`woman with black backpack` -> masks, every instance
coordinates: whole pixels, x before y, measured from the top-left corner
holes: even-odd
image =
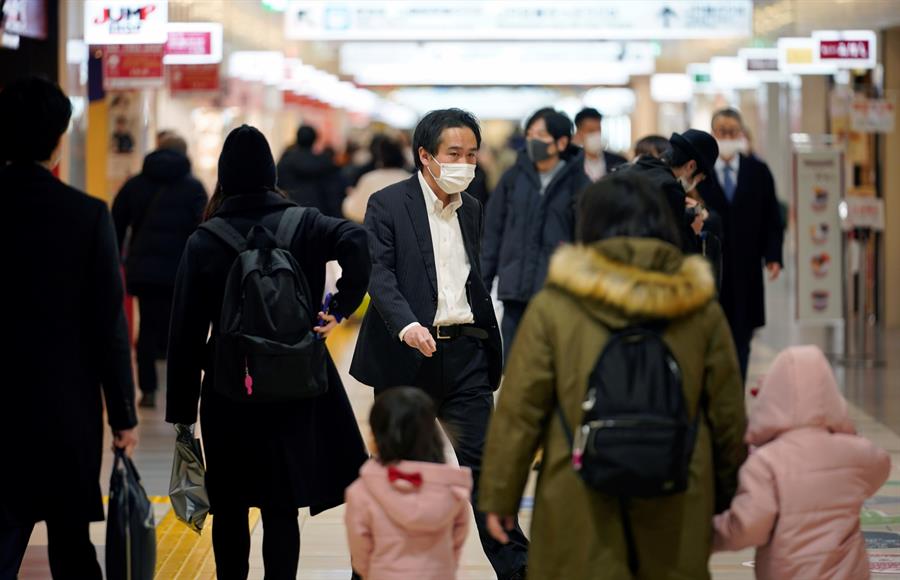
[[[649,182],[635,174],[616,173],[589,187],[579,198],[575,246],[562,247],[552,259],[546,287],[530,302],[510,353],[497,410],[490,426],[482,470],[479,509],[487,513],[490,533],[502,543],[519,507],[535,451],[543,445],[544,453],[534,500],[529,578],[595,579],[708,579],[712,514],[726,508],[737,487],[737,471],[747,454],[743,439],[746,422],[740,372],[728,324],[715,298],[715,283],[708,263],[700,256],[684,257],[679,248],[678,231],[672,212]]]
[[[296,578],[299,555],[298,508],[309,507],[313,515],[343,503],[345,488],[355,480],[367,453],[342,382],[324,346],[324,337],[344,318],[355,310],[366,292],[370,267],[365,230],[347,221],[323,216],[317,209],[299,208],[276,190],[276,165],[264,135],[246,124],[228,134],[218,164],[218,186],[207,210],[207,219],[188,241],[176,282],[170,333],[166,421],[189,426],[197,421],[198,400],[206,462],[206,484],[214,517],[213,542],[218,578],[247,578],[250,543],[248,509],[259,506],[264,529],[263,556],[267,578]],[[322,306],[326,263],[336,259],[344,271],[336,294]]]

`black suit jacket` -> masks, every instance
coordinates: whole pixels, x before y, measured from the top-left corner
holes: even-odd
[[[438,297],[435,258],[426,205],[417,173],[408,179],[377,192],[369,200],[365,221],[373,264],[369,287],[371,305],[364,318],[350,370],[350,374],[365,384],[375,387],[413,385],[424,355],[399,340],[399,332],[413,321],[430,327],[435,317]],[[463,203],[457,214],[471,269],[467,285],[467,293],[477,326],[488,332],[489,337],[485,342],[488,356],[491,387],[496,389],[499,384],[502,367],[502,349],[500,335],[489,292],[482,281],[480,261],[483,221],[481,204],[472,196],[462,193]]]
[[[707,206],[721,216],[723,233],[723,276],[720,300],[735,336],[741,339],[749,338],[754,329],[765,325],[765,310],[763,265],[772,262],[782,264],[783,226],[772,175],[766,164],[754,156],[741,155],[733,203],[728,203],[716,172],[701,183],[698,189]]]

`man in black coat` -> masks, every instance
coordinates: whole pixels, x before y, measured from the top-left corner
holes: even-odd
[[[574,120],[576,131],[572,140],[575,145],[583,148],[585,153],[584,162],[584,169],[591,182],[595,182],[627,162],[626,158],[603,149],[602,136],[602,114],[595,108],[587,107],[577,113]]]
[[[139,406],[154,407],[157,387],[156,359],[165,358],[173,292],[177,270],[187,240],[200,223],[207,198],[203,185],[192,175],[185,141],[170,130],[162,134],[157,150],[145,157],[142,172],[126,182],[116,197],[112,209],[119,247],[123,249],[126,271],[126,283],[129,293],[138,298],[140,321],[137,349],[138,383],[143,395]],[[130,231],[129,244],[124,244]]]
[[[502,331],[504,346],[507,350],[511,347],[518,324],[530,300],[544,285],[551,257],[560,244],[572,242],[574,236],[576,196],[591,183],[584,171],[584,152],[571,144],[572,124],[568,117],[547,107],[534,113],[526,124],[526,149],[519,154],[516,164],[502,176],[487,206],[483,250],[481,257],[483,282],[489,291],[498,276],[498,296],[503,303]]]
[[[731,326],[743,375],[746,380],[751,343],[754,331],[765,324],[765,306],[763,264],[768,271],[770,280],[776,280],[782,268],[783,226],[772,175],[767,165],[755,156],[745,154],[746,146],[742,120],[739,113],[731,108],[716,112],[713,118],[712,129],[719,143],[720,155],[715,164],[714,177],[701,184],[700,193],[707,204],[722,216],[724,241],[723,248],[723,278],[720,301]]]
[[[482,280],[479,259],[483,223],[481,204],[464,191],[473,179],[477,152],[481,142],[479,125],[472,114],[456,109],[429,112],[416,127],[413,143],[419,173],[409,179],[379,191],[370,198],[365,220],[373,264],[369,290],[372,304],[363,321],[350,371],[356,379],[375,388],[376,395],[391,387],[413,385],[427,391],[435,401],[439,419],[450,434],[460,465],[472,468],[476,489],[487,426],[493,407],[493,391],[498,387],[502,368],[502,346],[489,292]],[[488,535],[484,514],[476,512],[479,534],[485,552],[500,579],[524,578],[528,542],[518,526],[511,533],[511,543],[502,546]]]
[[[289,197],[299,205],[318,209],[323,214],[333,217],[342,217],[341,207],[345,194],[346,185],[340,171],[331,157],[325,154],[317,154],[312,150],[318,137],[317,131],[311,126],[303,125],[298,129],[296,143],[284,152],[277,166],[279,187],[288,193]]]
[[[682,250],[686,253],[700,253],[703,248],[700,236],[707,213],[695,201],[687,196],[702,182],[713,173],[715,161],[718,155],[718,147],[714,138],[708,133],[690,128],[682,134],[673,133],[669,141],[670,147],[659,159],[646,155],[641,156],[633,165],[623,166],[618,170],[636,172],[648,179],[656,186],[665,199],[678,223],[681,236]]]
[[[55,578],[102,579],[101,572],[89,535],[89,522],[103,520],[104,512],[99,481],[103,443],[104,402],[115,445],[129,450],[136,443],[134,397],[130,352],[122,303],[123,293],[115,235],[106,204],[60,182],[50,171],[59,160],[62,138],[71,117],[71,104],[56,84],[40,79],[27,79],[10,84],[0,94],[0,190],[3,194],[6,281],[2,317],[6,339],[4,349],[4,376],[0,407],[0,466],[0,578],[15,578],[36,522],[47,522],[50,570]]]

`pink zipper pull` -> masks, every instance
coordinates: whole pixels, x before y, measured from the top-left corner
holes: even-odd
[[[253,388],[253,379],[249,372],[249,366],[247,360],[245,356],[245,372],[244,385],[247,391],[248,396],[252,395],[253,391],[252,386]]]

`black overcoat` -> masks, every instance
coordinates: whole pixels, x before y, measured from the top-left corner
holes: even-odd
[[[109,422],[115,430],[136,426],[131,358],[123,307],[123,288],[114,231],[106,204],[62,183],[38,164],[13,164],[0,169],[0,193],[4,207],[3,234],[5,253],[2,310],[4,379],[0,391],[0,525],[26,525],[42,520],[100,521],[104,515],[99,477],[103,450],[104,398]]]
[[[754,330],[765,324],[764,269],[766,263],[783,263],[783,225],[772,175],[767,165],[756,157],[741,155],[733,204],[727,201],[716,174],[710,176],[700,184],[698,190],[708,207],[716,211],[722,217],[723,237],[723,276],[720,300],[735,337],[740,340],[750,338]]]
[[[347,394],[329,356],[329,391],[320,397],[300,402],[251,405],[229,401],[212,390],[213,373],[212,354],[224,296],[226,276],[236,255],[226,244],[205,230],[198,230],[188,239],[176,283],[169,343],[166,421],[173,423],[191,424],[196,422],[198,399],[207,470],[207,483],[212,509],[251,507],[282,509],[309,506],[313,514],[343,503],[345,488],[355,480],[367,454]],[[300,222],[291,250],[306,276],[314,297],[323,295],[326,262],[337,259],[343,270],[332,305],[332,311],[348,317],[358,306],[365,293],[371,267],[364,228],[345,220],[327,217],[310,207]],[[223,218],[245,236],[253,225],[261,224],[274,233],[283,211],[296,204],[273,192],[239,195],[227,198],[215,215]],[[213,328],[212,339],[206,340],[211,324]]]

